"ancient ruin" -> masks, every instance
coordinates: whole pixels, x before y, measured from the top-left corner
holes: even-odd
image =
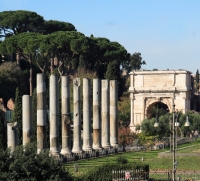
[[[167,112],[172,112],[172,106],[174,102],[178,111],[186,112],[186,110],[190,110],[190,103],[192,86],[191,83],[191,72],[184,70],[167,70],[161,71],[155,70],[153,71],[135,70],[130,73],[130,87],[129,87],[131,106],[131,116],[130,127],[132,131],[136,132],[136,125],[140,125],[144,118],[150,118],[151,116],[153,106],[163,107]]]
[[[118,137],[117,132],[118,128],[117,119],[117,102],[118,98],[117,87],[117,81],[93,79],[93,90],[91,87],[91,80],[87,78],[83,78],[83,95],[81,95],[81,78],[73,78],[73,120],[71,119],[70,100],[70,78],[66,76],[61,76],[61,105],[59,102],[59,84],[57,75],[51,75],[49,81],[49,122],[50,128],[49,132],[50,146],[47,145],[47,116],[46,93],[45,74],[37,74],[37,151],[38,153],[49,148],[50,150],[50,154],[54,156],[80,154],[84,157],[85,152],[91,152],[91,154],[95,156],[92,152],[94,150],[101,150],[102,154],[106,154],[105,149],[118,148]],[[33,127],[32,118],[32,97],[28,95],[24,95],[22,99],[23,109],[23,118],[22,122],[23,130],[23,146],[32,141],[31,140],[31,136]],[[7,123],[8,137],[8,147],[10,147],[12,152],[14,151],[18,141],[17,123]],[[59,130],[62,130],[62,146],[59,145]],[[116,150],[106,151],[109,152],[113,152]],[[61,106],[61,114],[60,112],[59,107]],[[59,118],[61,118],[61,123],[59,122]],[[62,129],[58,129],[61,125]],[[74,157],[69,159],[74,160]],[[92,120],[92,114],[93,116],[93,123]],[[92,134],[92,130],[93,128],[93,137]],[[81,100],[81,96],[84,98]],[[73,135],[72,139],[71,131]],[[73,141],[73,147],[71,144]]]

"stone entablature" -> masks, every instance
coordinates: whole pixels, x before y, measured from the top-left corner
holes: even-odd
[[[151,113],[151,109],[156,103],[161,102],[167,106],[170,112],[172,112],[172,106],[174,101],[177,110],[181,111],[184,113],[190,109],[191,81],[191,72],[184,70],[176,70],[152,71],[136,70],[131,72],[130,73],[130,85],[129,89],[131,102],[131,121],[130,126],[134,132],[135,130],[135,126],[140,125],[143,119],[148,117]]]

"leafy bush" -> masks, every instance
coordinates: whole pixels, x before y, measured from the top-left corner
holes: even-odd
[[[128,160],[124,157],[120,155],[120,156],[117,157],[117,163],[120,164],[124,164],[128,163]]]
[[[149,166],[147,165],[137,163],[133,164],[120,164],[116,163],[118,164],[105,164],[101,166],[95,168],[89,171],[86,175],[81,178],[82,181],[108,181],[112,180],[112,171],[127,170],[143,170],[143,171],[145,174],[149,172]]]
[[[124,94],[124,96],[120,98],[119,102],[118,100],[118,105],[119,119],[120,123],[125,124],[129,124],[130,122],[130,99],[128,94]]]
[[[118,141],[120,145],[124,146],[131,145],[133,143],[134,139],[138,138],[137,137],[137,135],[133,132],[131,131],[129,127],[126,127],[122,126],[118,128]]]
[[[10,151],[9,149],[5,150],[0,149],[0,172],[1,172],[0,176],[0,180],[33,180],[31,181],[37,180],[41,180],[39,181],[46,180],[44,181],[57,180],[59,181],[64,180],[73,180],[71,176],[64,168],[58,160],[57,160],[53,157],[49,157],[49,152],[45,152],[38,154],[36,152],[36,145],[34,144],[29,144],[24,147],[20,146],[18,146],[11,156]]]

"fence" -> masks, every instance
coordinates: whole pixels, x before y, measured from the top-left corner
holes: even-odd
[[[144,172],[146,171],[139,169],[135,169],[137,170],[113,170],[112,173],[112,179],[113,181],[128,180],[128,181],[131,180],[129,181],[134,180],[148,180],[149,176],[149,172]]]
[[[172,181],[172,172],[167,170],[168,171],[151,171],[147,173],[142,171],[143,170],[121,170],[119,171],[113,171],[112,174],[112,181],[120,181],[127,180],[125,181],[137,180],[158,181]],[[199,181],[200,179],[200,171],[194,171],[196,170],[190,171],[184,171],[180,170],[176,172],[176,181]]]

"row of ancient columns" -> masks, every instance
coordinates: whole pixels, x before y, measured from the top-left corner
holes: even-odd
[[[93,100],[91,103],[91,80],[87,78],[83,78],[83,108],[81,112],[81,101],[80,89],[81,83],[80,78],[73,79],[73,146],[71,149],[71,125],[72,121],[70,116],[71,112],[70,107],[70,80],[68,76],[61,76],[61,104],[62,148],[60,152],[59,137],[59,87],[58,78],[55,74],[50,76],[49,99],[49,110],[50,132],[50,151],[52,155],[57,155],[61,153],[63,155],[72,153],[80,153],[83,151],[88,151],[105,148],[116,147],[118,146],[117,109],[117,81],[113,80],[105,80],[93,79]],[[47,149],[47,142],[46,101],[46,87],[44,74],[37,74],[37,152]],[[31,96],[25,94],[22,99],[23,109],[22,121],[23,127],[23,145],[27,144],[30,140],[32,131],[32,103]],[[16,144],[16,133],[15,129],[12,129],[13,133],[8,135],[8,147],[12,147],[11,150]],[[83,114],[82,121],[83,119],[83,134],[82,132],[83,145],[81,141],[81,113]],[[8,123],[9,134],[11,132],[9,127],[14,127],[14,125],[9,126],[12,123]],[[93,140],[91,137],[91,128],[93,128]]]

